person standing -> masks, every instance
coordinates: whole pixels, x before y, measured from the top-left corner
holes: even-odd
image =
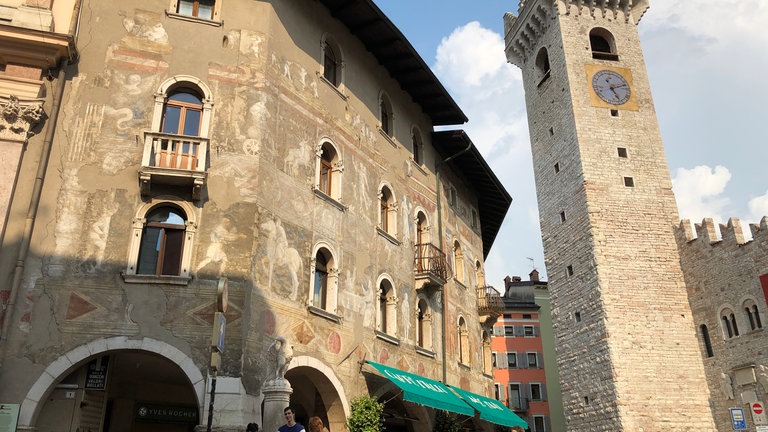
[[[286,419],[286,423],[278,428],[278,432],[305,432],[304,427],[300,424],[296,423],[295,418],[295,413],[294,409],[290,406],[289,406],[284,409],[284,415]]]
[[[324,425],[322,420],[318,416],[314,416],[309,418],[308,422],[308,426],[309,432],[329,432],[327,428]]]

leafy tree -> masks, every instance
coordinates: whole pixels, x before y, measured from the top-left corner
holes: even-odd
[[[445,411],[441,410],[436,410],[435,423],[433,428],[433,432],[459,432],[460,428],[460,425],[455,415]]]
[[[384,405],[378,402],[376,398],[365,395],[353,399],[351,403],[351,412],[350,416],[347,420],[347,425],[350,432],[380,432],[384,431],[384,422],[383,415]]]

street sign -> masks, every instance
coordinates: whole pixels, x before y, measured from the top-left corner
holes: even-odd
[[[214,323],[211,342],[211,347],[220,353],[224,353],[224,344],[226,325],[226,319],[224,313],[220,312],[215,312],[214,319]]]
[[[753,421],[755,425],[768,425],[768,416],[766,415],[765,408],[762,402],[751,402],[750,407]]]
[[[731,408],[729,409],[732,422],[733,429],[738,431],[739,430],[747,430],[746,424],[746,420],[744,414],[744,410],[741,408]]]

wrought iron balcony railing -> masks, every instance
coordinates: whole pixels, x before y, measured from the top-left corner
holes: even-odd
[[[482,316],[488,315],[493,316],[497,316],[501,314],[504,308],[504,303],[499,293],[491,286],[477,287],[478,305],[478,313]]]
[[[208,158],[209,139],[203,137],[179,135],[156,132],[145,132],[145,143],[142,161],[142,166],[139,172],[142,194],[148,194],[152,184],[160,184],[192,186],[192,194],[194,199],[199,199],[200,190],[205,183]]]
[[[417,282],[421,282],[421,287],[438,287],[444,285],[449,276],[447,259],[445,253],[433,244],[427,243],[415,245],[415,253],[414,272]]]

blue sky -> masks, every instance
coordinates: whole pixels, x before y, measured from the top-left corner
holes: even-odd
[[[768,177],[762,170],[768,163],[768,147],[763,131],[768,121],[768,35],[764,28],[768,20],[768,2],[733,0],[650,0],[651,7],[640,22],[639,28],[655,104],[681,218],[698,223],[706,216],[725,224],[731,216],[739,218],[749,238],[748,223],[757,223],[768,211]],[[486,281],[497,288],[502,287],[505,275],[521,275],[525,280],[533,265],[546,277],[541,243],[521,74],[516,67],[506,63],[503,47],[503,14],[508,11],[516,13],[518,0],[374,0],[408,39],[459,104],[470,119],[463,127],[483,154],[514,200],[486,263]]]

